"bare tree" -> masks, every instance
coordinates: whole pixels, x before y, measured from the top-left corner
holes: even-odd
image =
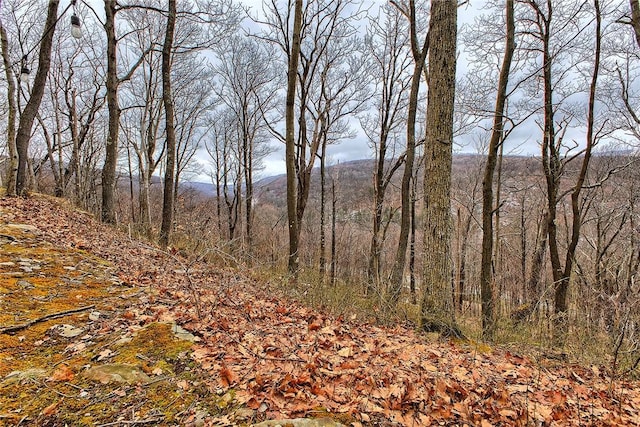
[[[7,103],[8,107],[7,128],[7,141],[9,161],[8,176],[6,186],[6,195],[16,195],[16,178],[18,166],[18,156],[16,144],[16,133],[17,103],[16,98],[17,94],[16,85],[16,81],[11,64],[8,39],[6,29],[0,19],[0,40],[2,52],[3,65],[5,69],[5,76],[7,83]]]
[[[270,65],[273,54],[269,46],[263,46],[255,39],[236,34],[223,43],[216,49],[219,61],[214,67],[220,83],[216,91],[220,101],[233,113],[240,138],[238,147],[242,167],[245,198],[244,202],[245,226],[245,234],[248,251],[252,248],[253,233],[254,173],[260,162],[268,152],[266,124],[262,112],[275,108],[277,89],[273,83],[278,83],[275,71]]]
[[[402,287],[406,261],[406,257],[411,218],[410,214],[411,200],[411,190],[410,185],[413,174],[416,142],[416,122],[418,97],[422,75],[429,47],[429,32],[426,33],[422,46],[419,46],[415,0],[409,0],[408,10],[403,8],[403,12],[409,20],[411,48],[414,61],[414,68],[412,76],[408,105],[407,130],[407,143],[403,175],[401,186],[401,213],[400,236],[390,280],[390,301],[392,305],[396,304],[399,298]]]
[[[169,0],[169,7],[167,19],[165,38],[162,51],[162,95],[165,113],[166,155],[166,165],[164,181],[164,192],[162,218],[159,243],[162,248],[168,247],[173,222],[174,200],[174,188],[176,153],[176,143],[174,107],[172,91],[171,87],[172,83],[171,69],[175,27],[176,21],[176,0]]]
[[[385,217],[385,200],[388,187],[395,173],[403,163],[405,157],[398,152],[396,132],[404,122],[410,76],[408,70],[411,60],[405,18],[397,8],[390,5],[381,6],[381,16],[372,18],[369,27],[366,44],[369,55],[374,59],[371,72],[371,77],[375,85],[374,92],[375,114],[369,114],[361,118],[361,124],[375,152],[375,161],[373,181],[373,214],[372,233],[369,254],[367,277],[374,288],[380,288],[382,271],[382,252],[387,230],[393,216],[391,207]]]
[[[21,195],[26,195],[27,187],[27,169],[28,149],[34,120],[38,112],[39,107],[44,94],[47,77],[51,61],[51,54],[53,37],[57,20],[58,0],[50,0],[48,4],[47,17],[45,22],[39,50],[37,71],[34,79],[33,88],[28,101],[20,117],[17,130],[16,139],[16,146],[18,157],[18,166],[16,178],[16,194]]]
[[[429,88],[427,110],[427,123],[425,157],[424,194],[425,211],[423,297],[421,305],[421,323],[425,330],[438,331],[450,334],[459,332],[455,325],[451,291],[451,235],[450,192],[453,139],[453,107],[455,91],[457,15],[457,2],[453,0],[443,0],[431,3],[429,67]]]
[[[483,338],[489,339],[493,338],[495,322],[494,315],[494,302],[492,272],[493,264],[493,246],[494,234],[493,221],[495,209],[494,204],[494,175],[499,152],[504,141],[505,111],[505,106],[508,94],[508,84],[511,64],[515,48],[515,33],[514,0],[507,0],[505,7],[506,30],[504,56],[500,71],[492,131],[490,140],[482,185],[483,200],[482,207],[482,230],[483,234],[482,245],[481,279],[482,319]]]

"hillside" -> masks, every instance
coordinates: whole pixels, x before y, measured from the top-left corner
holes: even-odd
[[[96,222],[88,214],[75,211],[57,200],[36,196],[30,199],[4,198],[0,204],[0,425],[76,426],[175,425],[204,426],[247,425],[270,419],[303,417],[331,418],[345,425],[402,426],[452,425],[499,426],[640,425],[640,383],[608,377],[607,367],[571,365],[483,345],[426,337],[405,326],[383,327],[361,322],[356,315],[335,318],[294,302],[270,285],[236,271],[183,259],[171,252],[163,252]]]

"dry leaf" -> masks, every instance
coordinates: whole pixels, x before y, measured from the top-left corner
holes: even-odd
[[[56,382],[69,381],[73,380],[74,376],[75,376],[72,370],[66,365],[63,364],[58,367],[48,379],[51,381]]]

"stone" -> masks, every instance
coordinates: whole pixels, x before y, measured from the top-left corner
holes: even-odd
[[[15,242],[17,240],[15,237],[8,235],[0,234],[0,245],[2,245]]]
[[[73,338],[78,336],[82,334],[84,330],[68,324],[59,324],[61,325],[56,325],[51,328],[51,330],[60,336],[67,338]]]
[[[18,230],[24,232],[29,232],[33,233],[40,232],[38,228],[34,226],[23,224],[7,224],[3,226],[8,229]]]
[[[18,280],[16,283],[16,285],[20,288],[24,290],[28,290],[36,288],[35,287],[33,284],[25,280]]]
[[[43,369],[36,368],[32,368],[22,371],[13,371],[8,374],[2,384],[7,385],[29,379],[35,379],[47,377],[47,372]]]
[[[175,337],[179,338],[178,339],[187,341],[191,342],[195,342],[200,341],[200,338],[195,336],[180,326],[175,323],[172,323],[172,331]]]
[[[136,383],[146,383],[150,381],[150,378],[141,370],[135,366],[124,364],[109,364],[92,367],[84,374],[86,378],[105,384],[108,384],[113,382],[133,384]]]
[[[290,419],[270,420],[255,424],[252,424],[252,427],[345,427],[344,425],[329,418],[311,419],[301,418],[296,419]]]

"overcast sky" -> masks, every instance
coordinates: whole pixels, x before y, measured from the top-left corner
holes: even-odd
[[[357,137],[353,139],[344,140],[339,143],[328,147],[329,163],[331,164],[353,160],[369,158],[373,158],[373,152],[368,144],[367,139],[359,124],[358,120],[354,119],[352,123],[353,128],[357,131]],[[277,175],[285,173],[284,150],[284,145],[279,142],[274,142],[273,147],[275,151],[268,156],[264,161],[265,170],[260,175],[265,176]],[[458,19],[459,27],[474,20],[472,19],[479,14],[481,7],[485,0],[471,0],[468,6],[465,6],[460,9]],[[259,13],[262,9],[262,0],[240,0],[241,3],[251,8],[252,11]],[[365,6],[370,6],[370,9],[374,15],[377,9],[385,0],[365,0]],[[457,141],[467,146],[458,146],[458,150],[469,151],[474,151],[472,139],[468,137],[463,141]]]

